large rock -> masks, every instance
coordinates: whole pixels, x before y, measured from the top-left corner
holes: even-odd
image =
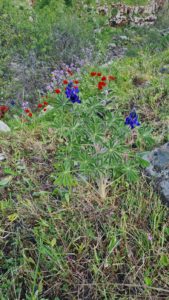
[[[148,161],[150,164],[145,170],[146,174],[152,181],[155,189],[159,192],[161,196],[163,201],[169,206],[169,142],[162,146],[158,148],[157,148],[145,155],[144,154],[144,159]]]
[[[3,121],[0,121],[0,132],[6,132],[4,133],[9,132],[12,130],[8,127],[7,123],[6,125]]]
[[[112,10],[113,14],[111,18],[109,20],[109,24],[114,27],[119,26],[128,25],[128,24],[136,26],[153,25],[155,22],[157,18],[156,13],[157,15],[158,11],[162,9],[167,2],[167,0],[150,0],[148,4],[144,6],[137,6],[139,5],[134,6],[130,6],[125,4],[119,3],[113,3],[112,6]],[[114,14],[114,10],[117,11],[115,17]]]

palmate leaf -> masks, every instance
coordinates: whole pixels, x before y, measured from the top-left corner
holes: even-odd
[[[139,176],[138,171],[134,166],[127,164],[128,165],[124,165],[124,168],[123,166],[122,171],[126,178],[129,182],[136,182],[138,180]]]
[[[76,186],[77,182],[76,184],[76,180],[73,175],[69,172],[65,172],[67,171],[64,172],[60,172],[54,182],[54,184],[55,184],[62,187],[62,186],[65,187],[69,187],[67,188],[71,187]]]
[[[55,178],[54,184],[55,184],[62,187],[68,187],[68,188],[76,185],[76,180],[71,169],[71,158],[69,162],[69,160],[67,156],[64,163],[61,163],[55,164],[55,167],[57,171],[56,176],[56,180]]]

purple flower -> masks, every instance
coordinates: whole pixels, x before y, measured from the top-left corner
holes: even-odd
[[[135,126],[140,126],[140,124],[138,120],[138,114],[137,116],[136,112],[134,108],[130,113],[128,117],[127,117],[125,121],[125,125],[131,126],[129,127],[132,129],[134,129]]]
[[[80,100],[78,95],[76,95],[80,92],[79,91],[78,87],[74,87],[73,84],[73,82],[69,82],[69,83],[66,88],[65,93],[68,99],[73,103],[78,102],[76,103],[81,103],[81,100]]]
[[[29,106],[29,102],[25,101],[27,102],[23,102],[22,105],[22,109],[24,110],[28,108]]]
[[[151,241],[152,241],[153,238],[151,234],[149,232],[147,235],[148,240]]]

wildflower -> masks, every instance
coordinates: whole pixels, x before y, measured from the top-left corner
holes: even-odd
[[[46,88],[46,90],[51,91],[52,89],[52,88],[49,84]]]
[[[30,113],[30,111],[27,107],[24,111],[26,112],[24,113]]]
[[[27,109],[29,105],[28,101],[22,103],[22,108],[23,110]]]
[[[98,84],[98,89],[101,90],[103,89],[103,87],[100,81]]]
[[[97,73],[96,72],[92,72],[89,74],[93,77],[97,75]]]
[[[106,81],[107,80],[106,76],[104,76],[101,78],[102,81]]]
[[[28,115],[30,117],[32,117],[32,113],[30,111]]]
[[[38,108],[42,108],[43,106],[40,102],[38,105]]]
[[[73,75],[73,72],[69,69],[67,69],[68,74],[71,76]]]
[[[111,75],[109,75],[108,78],[110,80],[116,80],[116,77]]]
[[[43,111],[46,111],[47,109],[48,108],[44,108]]]
[[[46,106],[48,105],[48,102],[44,101],[43,105],[44,103],[44,106]]]
[[[102,88],[106,86],[106,83],[101,81],[98,83],[98,89],[100,90],[104,89]]]
[[[8,106],[3,105],[1,106],[0,107],[0,111],[4,113],[8,111],[9,110]]]
[[[147,235],[148,240],[151,241],[152,241],[153,238],[151,234],[149,232]]]
[[[140,126],[140,123],[138,121],[138,114],[137,116],[136,112],[134,108],[130,113],[128,117],[127,117],[125,121],[125,125],[129,125],[131,129],[134,129],[135,126]]]
[[[68,84],[68,80],[63,80],[63,84],[67,84],[66,85]]]
[[[55,92],[56,94],[60,94],[61,92],[61,90],[60,89],[56,89]]]
[[[77,80],[72,81],[76,84],[79,84],[79,81]]]
[[[11,100],[10,103],[13,107],[15,104],[16,104],[14,100]]]
[[[76,103],[81,103],[81,100],[80,100],[78,95],[76,95],[80,92],[79,91],[78,87],[74,87],[72,82],[70,82],[67,86],[65,90],[65,93],[68,99],[73,103],[78,102]]]
[[[2,116],[3,118],[5,114],[9,109],[9,107],[4,105],[2,106],[0,106],[0,119]]]
[[[102,75],[101,72],[98,72],[97,75],[99,77]]]

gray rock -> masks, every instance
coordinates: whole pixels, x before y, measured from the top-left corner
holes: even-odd
[[[121,40],[126,41],[128,40],[128,37],[124,35],[125,36],[119,36],[119,37]]]
[[[4,153],[0,153],[0,162],[6,160],[6,157]]]
[[[165,74],[169,74],[169,65],[167,65],[165,66],[160,69],[160,73]]]
[[[169,206],[169,142],[162,146],[158,148],[157,148],[143,156],[143,158],[149,162],[151,164],[145,169],[145,173],[152,182],[154,187],[160,194],[162,198],[162,199],[167,206]]]
[[[112,44],[109,44],[109,48],[116,48],[117,46],[118,45],[114,43],[110,43]]]
[[[7,123],[6,125],[3,121],[0,121],[0,132],[4,132],[4,133],[9,132],[12,130],[8,127]]]

